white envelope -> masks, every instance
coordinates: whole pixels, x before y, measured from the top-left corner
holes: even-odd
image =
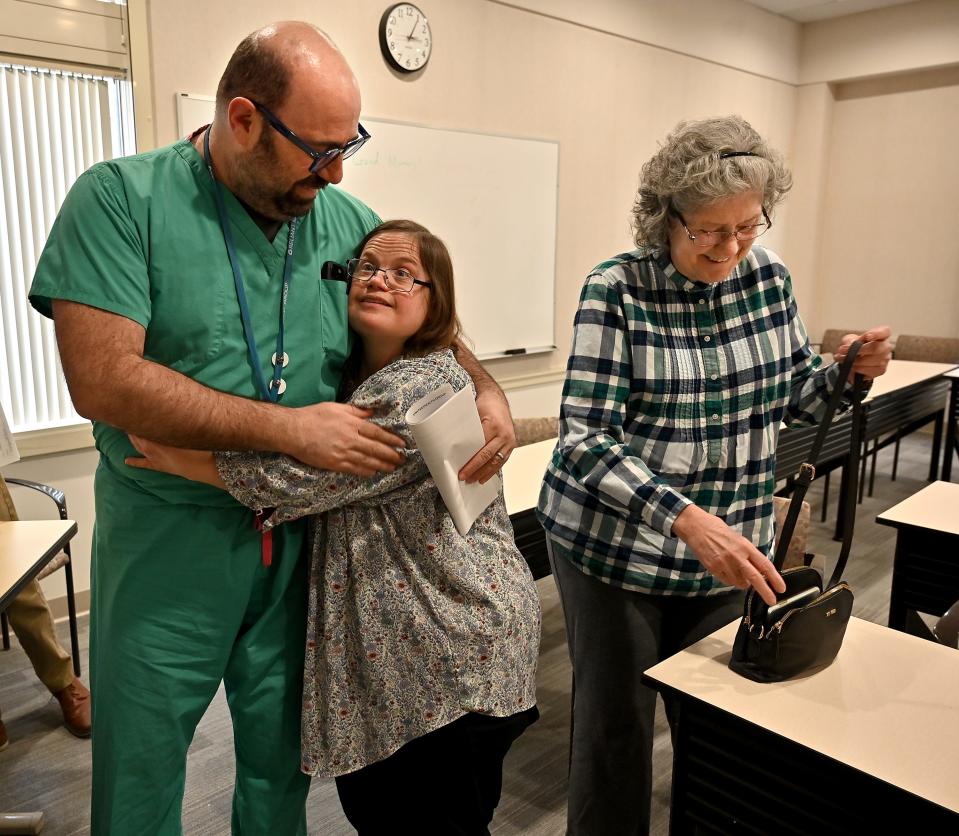
[[[414,440],[423,457],[459,533],[465,536],[478,516],[486,509],[496,496],[500,488],[500,478],[498,474],[482,485],[478,483],[468,484],[459,480],[457,473],[486,442],[471,389],[466,387],[455,393],[451,385],[447,383],[438,389],[414,403],[407,412],[405,417]]]

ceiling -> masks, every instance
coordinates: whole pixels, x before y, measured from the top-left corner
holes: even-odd
[[[816,21],[908,3],[917,2],[917,0],[746,0],[748,3],[800,23]]]

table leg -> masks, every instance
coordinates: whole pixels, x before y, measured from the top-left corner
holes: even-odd
[[[850,460],[848,456],[841,468],[840,484],[837,510],[836,523],[833,539],[836,541],[842,541],[844,536],[844,522],[846,514],[846,506],[848,501],[849,487],[849,481],[858,468],[858,463],[855,469],[850,466]]]
[[[943,412],[941,411],[936,414],[934,427],[933,446],[932,454],[930,462],[929,477],[928,481],[932,482],[936,480],[941,450],[943,431]]]
[[[902,576],[908,570],[905,565],[906,559],[902,531],[897,533],[896,549],[892,577],[888,623],[888,628],[905,631],[907,613],[902,587]]]
[[[952,458],[959,451],[959,439],[957,439],[957,412],[959,412],[959,377],[952,381],[944,457],[942,468],[942,481],[951,481]]]
[[[866,427],[864,423],[861,432],[861,439],[859,447],[859,455],[860,459],[859,466],[857,503],[862,504],[864,499],[865,493],[870,452],[870,443],[869,439],[866,435]],[[878,441],[878,434],[875,439]]]
[[[828,511],[828,505],[830,481],[831,472],[827,471],[824,477],[824,481],[822,501],[821,517],[820,521],[824,523],[826,522]]]
[[[669,836],[683,836],[688,833],[689,829],[682,814],[686,792],[686,763],[688,755],[688,729],[686,719],[687,709],[683,700],[674,697],[678,703],[678,709],[676,721],[676,730],[673,742],[673,763],[671,785],[669,828]]]

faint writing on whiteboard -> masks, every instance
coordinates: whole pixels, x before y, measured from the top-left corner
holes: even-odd
[[[414,167],[416,163],[407,159],[400,157],[395,154],[381,154],[377,152],[374,154],[370,154],[362,156],[358,155],[351,160],[351,164],[356,167],[369,167],[382,166],[391,168]]]

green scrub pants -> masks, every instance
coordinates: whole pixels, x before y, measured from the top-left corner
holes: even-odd
[[[97,522],[94,538],[90,648],[93,714],[92,836],[171,836],[180,834],[187,751],[199,721],[223,680],[233,722],[236,768],[231,832],[245,836],[293,836],[306,833],[305,804],[310,781],[300,770],[300,724],[307,592],[307,561],[304,523],[285,524],[275,531],[272,567],[262,565],[259,535],[253,529],[250,510],[166,503],[122,486],[102,463],[96,477]]]

